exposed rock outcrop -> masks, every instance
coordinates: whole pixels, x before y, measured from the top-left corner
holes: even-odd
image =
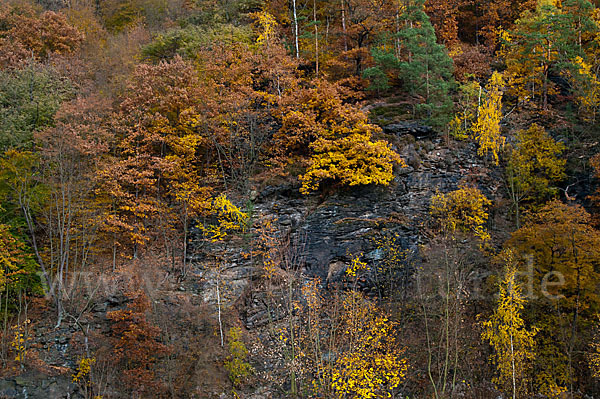
[[[489,168],[476,154],[475,144],[469,143],[454,143],[450,149],[442,138],[419,139],[414,137],[412,129],[422,129],[419,124],[388,128],[388,133],[404,135],[399,139],[407,144],[402,148],[401,154],[409,166],[399,170],[395,181],[388,187],[368,187],[352,188],[336,192],[324,199],[321,193],[304,196],[300,195],[297,187],[289,185],[264,188],[256,198],[252,214],[255,219],[271,217],[278,232],[301,250],[301,272],[308,278],[319,277],[324,285],[339,283],[352,257],[362,254],[362,260],[372,264],[382,256],[373,239],[385,230],[398,236],[397,245],[416,254],[418,246],[426,242],[430,198],[436,192],[447,192],[455,189],[462,183],[476,185],[490,198],[497,197],[501,188],[501,177],[498,170]],[[227,266],[221,269],[221,279],[227,281],[228,291],[223,295],[232,301],[237,301],[259,271],[260,260],[242,256],[242,243],[230,242],[226,244],[205,244],[201,247],[195,246],[193,259],[204,279],[197,287],[207,301],[215,302],[215,271],[202,266],[218,253],[221,259],[229,259]],[[280,317],[267,308],[261,298],[253,297],[245,301],[247,309],[242,310],[246,326],[250,328],[263,325]],[[367,280],[363,288],[368,291],[370,287]]]

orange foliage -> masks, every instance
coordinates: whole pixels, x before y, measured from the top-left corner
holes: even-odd
[[[267,45],[256,48],[242,44],[228,46],[216,44],[202,51],[198,54],[201,83],[208,92],[204,111],[207,116],[207,136],[214,147],[213,160],[218,164],[223,180],[229,179],[238,186],[243,185],[258,163],[271,145],[272,130],[275,123],[273,117],[284,93],[295,90],[298,83],[296,70],[297,62],[289,57],[281,44],[276,41],[272,41]]]
[[[99,193],[107,197],[107,201],[112,204],[113,214],[108,220],[111,231],[123,233],[135,249],[149,239],[148,222],[167,212],[167,198],[180,196],[190,203],[192,196],[206,197],[207,191],[198,185],[201,158],[195,156],[205,141],[202,134],[203,120],[199,110],[204,97],[196,71],[186,62],[178,58],[171,62],[162,63],[156,66],[140,65],[136,70],[127,92],[113,121],[113,127],[118,133],[119,158],[100,172],[102,183]]]
[[[438,42],[448,45],[454,45],[458,40],[458,15],[461,7],[471,3],[471,0],[454,0],[450,1],[436,0],[427,0],[425,3],[425,11],[430,18],[432,25],[434,26]]]

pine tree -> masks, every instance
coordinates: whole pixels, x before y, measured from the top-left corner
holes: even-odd
[[[398,64],[399,76],[403,83],[404,88],[413,96],[421,97],[422,101],[415,109],[417,115],[421,116],[434,126],[444,126],[449,122],[452,109],[452,101],[448,93],[454,82],[452,77],[453,65],[452,61],[443,45],[438,44],[433,26],[424,11],[424,0],[417,0],[408,6],[403,16],[404,22],[403,28],[399,30],[398,35],[403,52],[400,57],[402,61]]]
[[[537,100],[545,110],[548,106],[548,97],[556,92],[555,84],[550,80],[550,74],[568,73],[572,74],[580,69],[575,61],[577,57],[587,58],[586,54],[594,45],[593,41],[594,33],[598,31],[598,27],[592,16],[595,8],[588,0],[570,0],[561,2],[539,0],[535,11],[523,13],[512,31],[502,33],[502,47],[500,54],[506,64],[506,76],[510,94],[516,95],[522,100]]]

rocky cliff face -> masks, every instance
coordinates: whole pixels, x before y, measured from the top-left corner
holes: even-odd
[[[409,167],[398,169],[396,180],[388,187],[372,187],[354,188],[327,194],[328,190],[308,196],[301,196],[296,185],[268,186],[253,195],[253,220],[258,221],[268,219],[272,221],[272,232],[279,240],[289,243],[296,253],[287,267],[296,267],[301,278],[319,278],[323,287],[342,283],[342,276],[353,256],[362,254],[361,260],[373,265],[383,256],[373,239],[385,231],[397,236],[396,244],[418,257],[418,246],[428,241],[429,200],[436,191],[447,192],[455,189],[462,183],[477,185],[491,199],[496,198],[502,191],[500,170],[490,170],[477,155],[474,144],[454,142],[450,145],[442,138],[432,136],[429,130],[414,124],[387,125],[385,133],[392,137]],[[250,255],[252,238],[248,236],[221,243],[201,243],[197,229],[191,236],[190,271],[185,280],[156,295],[156,299],[174,308],[178,302],[170,299],[187,296],[189,301],[212,306],[218,303],[216,284],[218,274],[220,284],[219,299],[224,310],[234,310],[256,341],[266,343],[265,325],[284,317],[285,309],[282,298],[276,299],[281,306],[270,306],[257,278],[262,268],[262,258]],[[70,372],[60,375],[26,374],[10,379],[0,380],[0,397],[38,399],[71,398],[81,397],[77,389],[71,382]],[[66,322],[62,329],[51,336],[42,332],[35,338],[54,358],[53,362],[68,370],[77,361],[70,354],[69,344],[76,328]],[[93,318],[101,325],[107,311],[123,306],[120,300],[118,305],[106,300],[93,306]],[[258,371],[268,373],[278,367],[274,362],[258,366]],[[364,290],[375,295],[373,281],[360,281]],[[278,397],[265,388],[257,397]],[[220,397],[216,391],[205,397]],[[178,314],[175,308],[172,315]]]
[[[456,189],[461,184],[477,185],[491,200],[502,191],[500,170],[490,170],[476,154],[475,144],[454,142],[449,147],[443,138],[430,136],[428,131],[416,125],[389,125],[385,132],[395,136],[402,149],[401,154],[409,166],[398,170],[396,180],[388,187],[362,187],[338,191],[328,196],[319,193],[303,197],[296,186],[267,187],[257,195],[253,210],[253,219],[271,218],[276,231],[301,253],[297,264],[306,278],[320,277],[323,286],[339,282],[352,257],[362,254],[361,260],[373,264],[382,256],[373,238],[384,231],[398,236],[396,243],[416,256],[419,245],[426,242],[428,233],[427,227],[430,198],[436,192],[446,192]],[[231,260],[221,272],[222,279],[229,282],[229,290],[224,294],[231,301],[238,301],[260,268],[257,260],[242,256],[240,246],[230,244],[211,245],[196,249],[193,259],[203,280],[196,288],[207,301],[214,302],[216,271],[201,266],[217,253],[221,259]],[[247,328],[263,325],[274,318],[260,305],[263,301],[254,297],[245,303],[248,308],[241,310]],[[373,290],[365,280],[363,289]]]

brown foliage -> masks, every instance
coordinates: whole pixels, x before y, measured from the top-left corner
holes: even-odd
[[[34,9],[28,6],[17,7],[5,5],[0,7],[0,68],[19,67],[29,56],[42,61],[51,55],[64,55],[74,53],[83,39],[83,35],[75,28],[69,24],[63,14],[50,11],[37,15]]]
[[[484,46],[480,46],[461,43],[451,54],[454,61],[454,75],[457,80],[463,82],[467,81],[469,76],[473,76],[477,81],[482,82],[486,81],[491,74],[491,68],[490,64],[491,60],[491,55],[489,49]]]
[[[121,382],[133,393],[147,397],[151,394],[158,396],[160,392],[164,390],[163,384],[157,380],[154,368],[158,359],[169,352],[169,348],[159,341],[161,333],[160,329],[149,322],[146,315],[150,306],[149,300],[142,290],[132,292],[127,295],[132,301],[126,309],[109,312],[108,317],[113,323],[111,329],[115,339],[113,355],[114,365],[124,371],[120,376]]]
[[[427,0],[425,3],[425,11],[429,17],[435,29],[438,41],[449,46],[455,44],[458,40],[458,33],[459,31],[458,20],[461,9],[472,3],[472,0],[453,0],[449,1],[439,0]]]
[[[480,9],[483,10],[482,14],[479,18],[479,23],[481,27],[478,33],[483,37],[486,45],[491,48],[495,47],[497,43],[499,28],[507,29],[512,27],[521,14],[526,10],[533,10],[538,2],[535,0],[521,0],[517,1],[505,0],[494,0],[490,2],[482,1],[480,2],[484,4],[477,4]],[[477,0],[478,3],[481,1]]]

